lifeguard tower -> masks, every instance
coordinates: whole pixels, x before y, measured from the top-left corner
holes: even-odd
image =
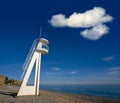
[[[47,54],[48,52],[48,48],[47,44],[50,42],[48,40],[44,38],[39,38],[41,39],[35,39],[31,48],[29,52],[25,62],[23,66],[24,71],[22,75],[22,83],[18,93],[17,96],[33,95],[39,95],[39,91],[40,77],[40,71],[41,59],[41,55],[43,54]],[[33,68],[33,67],[35,63],[36,68],[35,66],[35,71],[34,84],[32,86],[28,86],[27,83],[29,79],[31,72]]]

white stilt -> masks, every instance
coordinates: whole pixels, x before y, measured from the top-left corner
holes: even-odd
[[[33,53],[30,59],[29,60],[29,65],[28,62],[26,67],[25,65],[26,69],[26,72],[23,79],[21,86],[17,95],[17,96],[32,95],[39,95],[39,91],[40,77],[40,72],[41,58],[41,54],[47,54],[48,52],[48,46],[47,48],[48,41],[47,39],[41,38],[37,44],[36,48],[35,48]],[[36,63],[35,73],[34,84],[33,86],[27,86],[27,83],[29,79],[31,72],[35,63]]]

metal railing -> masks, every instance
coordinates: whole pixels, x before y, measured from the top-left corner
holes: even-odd
[[[22,67],[23,71],[24,70],[21,77],[21,79],[22,81],[25,74],[31,60],[34,52],[35,51],[39,41],[38,39],[35,39],[28,54],[26,59]]]
[[[42,48],[48,50],[49,52],[49,48],[46,44],[42,44]]]

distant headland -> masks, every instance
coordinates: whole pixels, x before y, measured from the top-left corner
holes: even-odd
[[[21,81],[13,79],[10,79],[6,76],[0,75],[0,86],[9,85],[21,85]]]

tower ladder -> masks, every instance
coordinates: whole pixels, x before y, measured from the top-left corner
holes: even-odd
[[[30,49],[26,59],[22,67],[22,70],[24,70],[21,77],[21,79],[22,81],[26,72],[30,62],[34,52],[36,49],[37,45],[39,41],[38,39],[35,39]]]

